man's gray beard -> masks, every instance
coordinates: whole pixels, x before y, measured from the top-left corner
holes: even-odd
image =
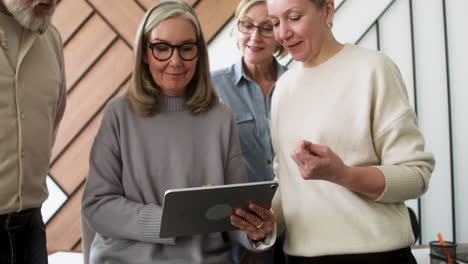
[[[40,18],[35,16],[34,9],[34,4],[26,8],[17,6],[16,0],[5,0],[4,3],[7,9],[17,21],[21,26],[32,31],[38,31],[42,34],[49,26],[51,17],[53,13],[53,9],[47,16]]]

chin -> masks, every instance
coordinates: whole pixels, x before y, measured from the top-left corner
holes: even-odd
[[[306,61],[305,60],[305,56],[303,54],[297,53],[295,54],[291,54],[291,55],[295,61],[302,62]]]
[[[253,55],[247,55],[249,56],[244,56],[244,62],[251,64],[259,64],[267,62],[269,62],[269,61],[272,56],[272,55],[269,57],[256,55],[252,56]]]

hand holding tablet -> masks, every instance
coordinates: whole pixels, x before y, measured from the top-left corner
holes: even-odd
[[[187,236],[204,233],[229,231],[238,228],[243,229],[252,240],[261,240],[268,233],[272,231],[269,229],[274,227],[274,216],[268,209],[270,208],[272,199],[279,184],[274,181],[266,181],[264,182],[258,182],[190,188],[166,190],[163,207],[163,212],[160,235],[161,238],[183,236]]]
[[[254,203],[250,203],[248,211],[240,209],[236,209],[230,218],[231,224],[243,230],[247,234],[250,239],[255,240],[263,240],[267,235],[273,231],[275,223],[275,218],[273,213],[268,208],[264,208]]]

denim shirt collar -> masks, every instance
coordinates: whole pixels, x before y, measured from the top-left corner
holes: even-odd
[[[239,87],[239,83],[242,79],[243,78],[249,82],[253,82],[244,70],[243,67],[243,57],[241,57],[238,63],[234,64],[234,69],[233,82],[237,85],[235,86]],[[281,65],[276,58],[274,58],[274,62],[276,66],[277,74],[277,81],[287,69],[286,67]]]

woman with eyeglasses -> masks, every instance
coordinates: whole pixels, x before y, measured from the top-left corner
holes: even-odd
[[[198,187],[210,184],[219,185],[246,182],[246,173],[241,158],[241,153],[235,124],[230,110],[219,102],[210,81],[207,48],[199,23],[192,8],[185,1],[163,0],[147,11],[138,28],[134,45],[134,68],[131,86],[124,97],[112,100],[106,107],[103,119],[91,151],[89,172],[83,197],[82,208],[85,223],[97,233],[91,246],[90,263],[176,263],[180,264],[209,263],[232,263],[230,241],[235,241],[252,250],[263,250],[272,245],[275,239],[275,219],[271,211],[251,203],[251,212],[238,209],[230,216],[231,224],[242,230],[223,233],[214,233],[182,237],[163,238],[159,237],[164,191],[174,188]]]
[[[276,58],[282,58],[288,53],[274,38],[273,27],[268,17],[265,0],[242,0],[237,7],[235,14],[237,25],[233,30],[237,39],[237,45],[242,56],[237,63],[213,72],[212,79],[215,89],[222,103],[226,104],[233,110],[240,139],[243,161],[248,173],[248,180],[252,182],[270,180],[274,178],[272,163],[274,156],[271,140],[269,123],[271,98],[278,78],[286,71],[285,67],[279,64]],[[262,263],[281,263],[282,250],[277,240],[276,254],[271,250],[267,252],[262,252],[256,255],[262,254]],[[243,246],[235,245],[233,250],[235,262],[239,260],[244,252]],[[255,254],[247,253],[251,259]]]

